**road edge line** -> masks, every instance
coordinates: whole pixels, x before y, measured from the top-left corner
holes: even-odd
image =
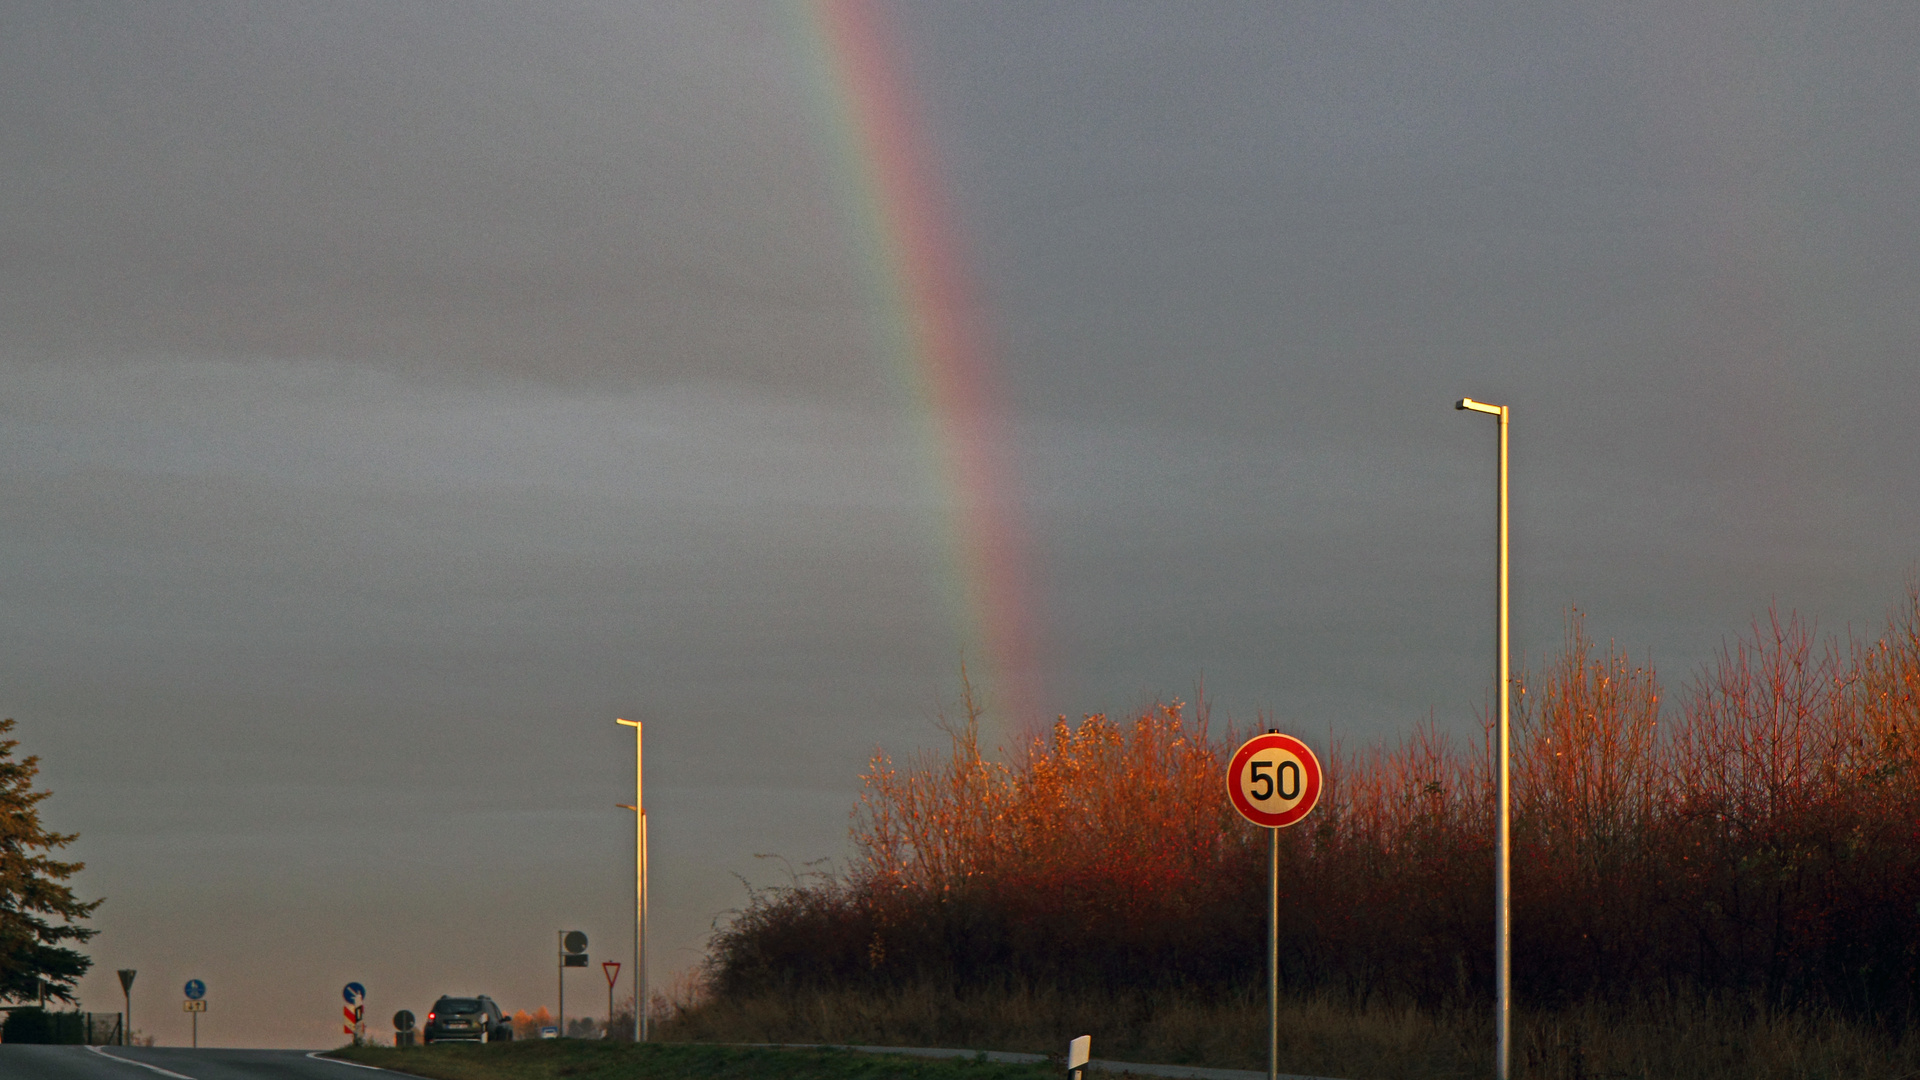
[[[114,1061],[143,1068],[162,1075],[180,1080],[196,1080],[194,1078],[153,1065],[135,1060],[120,1057],[109,1053],[98,1046],[90,1045],[86,1048],[91,1052]]]

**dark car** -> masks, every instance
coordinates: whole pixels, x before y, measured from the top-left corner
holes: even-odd
[[[422,1036],[424,1043],[452,1041],[510,1041],[513,1037],[512,1023],[492,999],[484,995],[470,997],[441,996],[428,1013]]]

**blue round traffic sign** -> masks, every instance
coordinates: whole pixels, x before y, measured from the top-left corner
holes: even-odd
[[[366,999],[366,991],[363,985],[357,982],[349,982],[343,989],[343,997],[348,1005],[358,1005]]]
[[[206,988],[204,982],[198,979],[190,979],[185,985],[184,990],[185,996],[190,1000],[200,1000],[205,996]]]

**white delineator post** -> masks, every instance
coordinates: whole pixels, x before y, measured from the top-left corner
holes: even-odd
[[[645,964],[645,946],[648,899],[648,862],[647,819],[644,807],[644,755],[643,722],[617,719],[618,724],[634,727],[636,736],[636,795],[634,804],[616,804],[636,812],[636,921],[634,966],[636,991],[635,1042],[642,1042],[648,1039],[647,998],[647,976]]]
[[[1497,1055],[1496,1080],[1509,1080],[1511,1053],[1511,1001],[1510,866],[1510,707],[1511,701],[1510,646],[1509,471],[1508,441],[1510,421],[1510,407],[1492,405],[1464,398],[1456,402],[1456,409],[1474,411],[1498,417],[1498,477],[1497,522],[1498,556],[1497,691],[1499,699],[1497,782],[1497,823],[1495,945]]]
[[[1090,1060],[1090,1035],[1083,1035],[1070,1040],[1066,1062],[1070,1080],[1084,1080],[1085,1068]]]

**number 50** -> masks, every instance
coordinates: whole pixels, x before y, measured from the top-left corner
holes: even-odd
[[[1276,780],[1280,798],[1290,801],[1299,798],[1301,785],[1301,771],[1297,762],[1289,759],[1277,763],[1257,759],[1249,763],[1249,784],[1254,798],[1262,802],[1271,800],[1275,796]],[[1274,775],[1266,775],[1269,769],[1274,770]]]

